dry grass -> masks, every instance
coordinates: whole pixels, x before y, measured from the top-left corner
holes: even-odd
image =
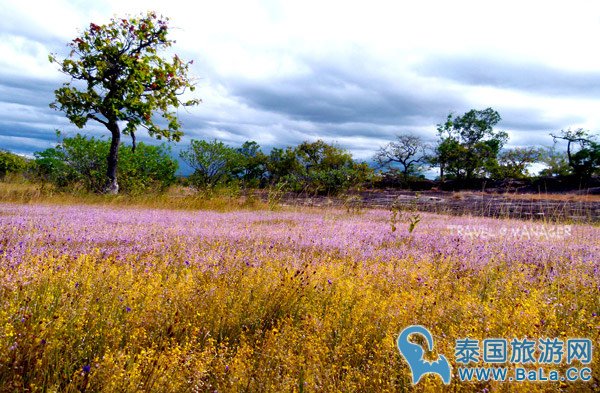
[[[106,195],[77,192],[59,192],[51,186],[43,184],[21,183],[12,183],[0,182],[0,201],[24,204],[49,204],[72,205],[77,204],[132,207],[183,210],[205,210],[228,211],[243,209],[264,209],[268,206],[259,199],[233,190],[224,189],[211,192],[197,192],[188,188],[177,186],[173,187],[165,193],[151,193],[139,195]]]

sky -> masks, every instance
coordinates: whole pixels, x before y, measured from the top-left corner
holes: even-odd
[[[600,2],[575,0],[565,1],[430,1],[269,0],[169,1],[76,0],[16,1],[0,0],[0,148],[28,155],[56,144],[56,128],[68,136],[79,132],[108,138],[108,131],[90,122],[83,131],[70,124],[62,113],[49,108],[55,90],[69,79],[47,60],[51,52],[62,58],[68,53],[66,45],[91,23],[105,24],[113,17],[125,17],[152,10],[170,18],[170,37],[176,40],[172,50],[185,60],[195,60],[190,70],[197,82],[195,96],[203,101],[198,107],[178,110],[186,137],[173,147],[176,152],[193,139],[219,139],[234,147],[255,139],[265,150],[321,139],[349,150],[357,160],[370,160],[379,147],[393,140],[396,134],[410,132],[432,142],[436,140],[436,124],[444,121],[448,113],[462,114],[471,109],[495,108],[503,118],[496,128],[510,134],[509,147],[553,145],[549,132],[582,127],[595,132],[600,124]],[[140,131],[139,139],[146,142],[151,140]]]

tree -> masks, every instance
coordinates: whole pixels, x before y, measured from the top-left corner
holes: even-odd
[[[242,146],[236,149],[237,153],[237,159],[233,166],[234,166],[233,171],[234,176],[240,179],[245,187],[259,187],[266,179],[268,157],[262,152],[259,144],[254,141],[246,141]]]
[[[231,179],[232,170],[238,160],[238,152],[234,149],[215,139],[214,141],[196,140],[191,140],[190,146],[179,153],[182,160],[195,170],[190,179],[196,187],[213,186]]]
[[[492,171],[497,165],[497,157],[500,150],[508,139],[508,134],[503,131],[494,131],[493,127],[501,120],[499,113],[491,108],[483,110],[472,109],[461,116],[454,116],[451,112],[447,117],[446,122],[437,126],[438,133],[440,140],[431,159],[431,163],[440,167],[440,177],[443,181],[446,174],[450,175],[456,178],[469,180],[475,177],[480,177]]]
[[[541,153],[540,161],[547,166],[540,173],[541,176],[566,176],[570,174],[571,168],[569,167],[568,160],[566,153],[558,150],[555,142],[552,147],[546,147],[540,150],[540,155]]]
[[[270,161],[270,168],[277,170],[278,181],[286,183],[291,190],[298,191],[304,191],[317,194],[335,194],[368,180],[372,172],[366,163],[356,163],[352,158],[351,154],[345,150],[320,140],[313,142],[306,141],[294,148],[289,147],[285,150],[278,149],[271,152]]]
[[[379,149],[374,158],[380,167],[390,170],[394,170],[397,165],[401,166],[402,174],[405,180],[410,176],[419,174],[422,168],[420,164],[426,160],[426,145],[420,136],[409,134],[401,134],[396,136],[396,140]]]
[[[273,148],[268,156],[267,169],[270,181],[273,184],[278,184],[288,182],[293,178],[295,178],[297,173],[301,172],[302,168],[301,164],[297,156],[294,147],[289,146],[284,149],[282,148]]]
[[[132,151],[136,146],[136,132],[139,127],[145,128],[151,137],[179,141],[182,135],[181,126],[172,108],[199,104],[197,99],[181,100],[182,95],[188,90],[193,91],[194,87],[187,75],[190,62],[185,62],[176,55],[169,61],[158,55],[158,51],[170,47],[174,41],[168,38],[168,19],[150,13],[128,19],[113,19],[106,25],[91,24],[83,33],[68,44],[71,49],[69,57],[59,62],[53,54],[49,56],[50,61],[59,65],[62,72],[72,78],[55,91],[56,100],[51,107],[64,112],[69,120],[81,129],[91,119],[105,126],[111,132],[111,143],[107,158],[106,184],[103,191],[110,193],[118,193],[117,168],[119,147],[121,134],[128,135],[132,138]],[[158,111],[164,120],[156,124],[153,114]],[[126,124],[121,131],[120,122]]]
[[[501,151],[498,157],[498,167],[493,170],[494,177],[500,179],[523,179],[530,176],[527,167],[532,164],[540,161],[542,154],[540,149],[532,147],[518,147]]]
[[[561,130],[559,135],[550,134],[553,138],[555,142],[559,139],[567,141],[567,153],[568,165],[571,167],[573,174],[579,178],[584,179],[591,177],[593,173],[597,171],[600,167],[600,143],[596,142],[596,135],[591,134],[591,132],[580,128],[576,130]]]

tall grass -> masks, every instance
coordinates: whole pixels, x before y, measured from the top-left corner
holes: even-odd
[[[394,345],[399,331],[407,325],[424,324],[433,332],[437,353],[445,354],[454,363],[454,341],[459,338],[590,338],[598,346],[600,302],[598,259],[598,227],[578,226],[573,238],[553,240],[535,239],[469,239],[447,233],[446,224],[499,226],[522,225],[510,220],[451,218],[425,214],[411,234],[404,225],[391,232],[388,211],[369,211],[358,215],[341,210],[261,211],[224,213],[126,209],[115,212],[103,206],[23,206],[0,204],[0,322],[0,391],[207,392],[282,392],[513,391],[518,392],[547,391],[594,392],[600,384],[600,351],[594,351],[591,382],[499,383],[460,382],[455,377],[448,388],[436,376],[428,376],[413,388],[407,366]],[[566,363],[555,367],[564,371]]]
[[[58,191],[50,185],[46,184],[24,182],[20,183],[0,182],[0,201],[26,204],[39,203],[65,205],[82,204],[112,206],[188,210],[204,210],[229,211],[243,209],[260,209],[270,205],[250,193],[243,193],[236,189],[223,188],[196,192],[183,187],[174,186],[165,193],[155,193],[151,192],[139,195],[113,195],[97,194],[74,190],[69,192]]]

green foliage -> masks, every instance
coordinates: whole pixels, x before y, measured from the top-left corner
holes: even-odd
[[[110,148],[110,142],[94,138],[89,138],[78,134],[74,137],[63,139],[56,147],[35,153],[36,158],[35,162],[37,174],[43,179],[62,189],[80,189],[92,192],[99,192],[104,188],[107,162],[105,158]],[[119,163],[119,172],[123,191],[130,194],[138,194],[151,191],[162,191],[175,182],[175,173],[177,169],[177,162],[170,157],[170,149],[165,146],[153,146],[140,143],[134,154],[128,146],[120,145],[119,152],[121,159]]]
[[[134,153],[127,145],[121,145],[119,151],[120,158],[118,167],[119,169],[120,183],[124,191],[131,194],[140,194],[146,192],[157,191],[161,192],[165,191],[168,187],[176,182],[175,174],[178,168],[178,164],[176,160],[171,157],[171,150],[169,146],[163,145],[156,146],[139,143]]]
[[[445,123],[439,124],[437,129],[440,141],[431,159],[431,163],[440,167],[440,176],[443,180],[446,174],[453,178],[468,179],[485,176],[498,167],[497,157],[500,150],[508,139],[508,134],[503,131],[494,131],[493,127],[501,120],[500,114],[491,108],[483,110],[477,110],[473,109],[461,116],[448,115]]]
[[[23,173],[27,169],[28,163],[27,159],[19,155],[10,152],[5,150],[0,150],[0,180],[5,178],[9,174]]]
[[[84,127],[90,119],[102,124],[112,133],[111,148],[107,153],[108,159],[107,175],[112,192],[117,192],[116,175],[119,142],[121,133],[131,136],[135,150],[135,132],[140,127],[146,129],[150,135],[158,139],[179,140],[183,134],[174,107],[196,105],[200,101],[196,99],[181,101],[182,94],[194,88],[187,74],[190,62],[184,62],[175,54],[170,61],[163,58],[157,52],[170,47],[174,41],[168,38],[167,18],[158,17],[154,12],[128,19],[113,18],[107,25],[92,24],[78,37],[68,44],[71,49],[69,56],[60,62],[51,54],[50,61],[58,64],[62,72],[72,79],[55,91],[56,100],[50,106],[64,112],[69,120],[80,128]],[[159,112],[166,127],[155,124],[154,112]],[[118,122],[126,122],[125,128],[121,131]]]
[[[304,142],[295,148],[273,149],[269,158],[268,166],[272,181],[276,183],[284,181],[291,190],[298,192],[303,191],[316,194],[336,194],[367,181],[373,174],[372,169],[365,163],[356,163],[348,152],[342,149],[319,140],[315,142]]]
[[[254,141],[246,141],[241,147],[237,149],[236,161],[233,164],[233,174],[235,177],[240,179],[244,187],[256,188],[265,184],[267,177],[267,171],[268,157],[262,152],[258,143]]]
[[[501,152],[498,157],[498,166],[492,170],[492,176],[497,179],[524,179],[531,176],[527,168],[529,165],[537,162],[541,159],[542,155],[540,149],[531,147],[526,148],[518,148],[508,149]]]
[[[182,102],[178,96],[188,88],[194,90],[186,75],[191,62],[185,63],[176,54],[169,62],[158,55],[158,50],[170,47],[174,41],[168,39],[167,18],[158,18],[155,13],[151,12],[144,16],[128,19],[112,19],[109,24],[103,25],[90,24],[89,28],[79,37],[68,44],[71,50],[68,58],[59,62],[54,56],[50,56],[50,60],[60,65],[61,71],[74,79],[56,91],[56,102],[51,106],[65,112],[68,118],[76,125],[81,128],[91,119],[102,122],[115,121],[127,121],[123,134],[131,134],[140,126],[146,128],[151,136],[163,137],[179,140],[182,134],[175,112],[169,110],[170,106],[193,105],[197,100]],[[162,116],[167,122],[167,128],[163,129],[154,124],[152,117],[155,110],[160,110]],[[76,84],[76,80],[85,82],[85,86]]]
[[[570,174],[571,170],[569,166],[568,160],[566,152],[558,151],[555,144],[554,146],[545,148],[540,151],[541,156],[540,159],[541,162],[546,165],[546,168],[541,171],[540,174],[542,176],[566,176]]]
[[[567,141],[567,154],[568,164],[573,174],[580,178],[585,179],[590,177],[594,174],[600,172],[600,144],[597,140],[597,136],[586,130],[581,129],[573,130],[562,130],[559,135],[550,134],[555,140],[560,139]]]
[[[229,182],[233,179],[232,173],[239,169],[240,155],[236,150],[215,139],[214,141],[196,140],[192,140],[189,147],[180,152],[181,159],[194,169],[194,173],[189,178],[191,184],[198,188],[209,187]]]
[[[180,157],[195,170],[189,180],[196,188],[210,188],[219,185],[236,183],[245,188],[265,186],[269,183],[280,191],[287,190],[323,194],[334,194],[366,181],[373,173],[366,163],[356,164],[348,152],[321,141],[311,143],[305,142],[295,148],[289,147],[284,149],[274,148],[268,156],[263,153],[256,142],[248,141],[238,148],[230,147],[219,141],[192,140],[190,146],[181,152]]]
[[[286,184],[286,188],[294,190],[301,190],[302,186],[299,179],[296,174],[300,173],[302,170],[301,164],[296,154],[296,150],[292,147],[288,147],[284,149],[278,148],[273,148],[270,153],[267,163],[267,169],[269,174],[270,180],[272,184]]]
[[[87,138],[77,133],[75,137],[63,139],[56,147],[35,153],[37,173],[43,179],[62,189],[73,188],[80,188],[87,191],[97,192],[101,190],[104,184],[104,174],[106,170],[106,157],[109,147],[107,142],[93,138]]]

